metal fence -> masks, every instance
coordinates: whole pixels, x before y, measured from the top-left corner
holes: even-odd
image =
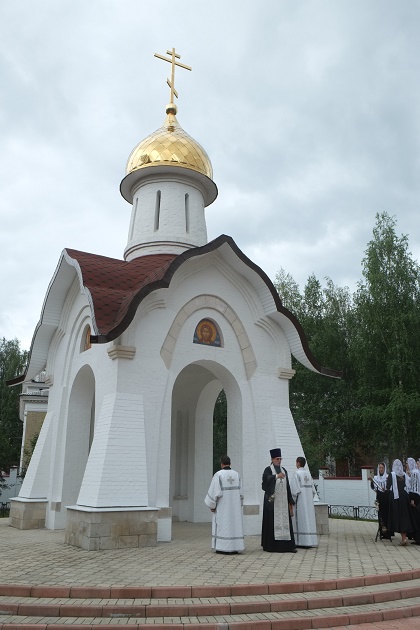
[[[378,513],[376,507],[368,506],[359,506],[337,505],[328,505],[328,513],[329,517],[338,517],[359,520],[367,520],[376,521],[378,517]]]
[[[10,502],[1,502],[0,505],[0,518],[3,517],[8,517],[10,513]]]

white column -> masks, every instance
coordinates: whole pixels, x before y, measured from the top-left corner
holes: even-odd
[[[94,507],[109,507],[148,506],[148,498],[143,396],[125,393],[113,393],[105,395],[95,429],[94,437],[77,503],[79,505]]]

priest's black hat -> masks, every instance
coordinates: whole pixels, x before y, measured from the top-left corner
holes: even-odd
[[[280,448],[270,449],[270,454],[272,459],[279,457],[281,458],[281,450]]]

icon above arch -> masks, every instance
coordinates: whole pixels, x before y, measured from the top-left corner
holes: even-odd
[[[204,345],[220,347],[222,346],[221,335],[217,325],[213,320],[206,318],[200,321],[197,325],[194,332],[193,339],[193,343]]]

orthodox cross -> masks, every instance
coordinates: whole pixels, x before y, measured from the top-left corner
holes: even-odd
[[[235,479],[230,475],[227,479],[227,481],[231,484],[233,483]]]
[[[167,62],[171,63],[171,80],[167,79],[167,83],[170,88],[170,102],[173,103],[174,101],[174,96],[178,99],[178,94],[174,86],[175,72],[175,66],[178,66],[190,71],[192,70],[192,68],[177,61],[177,59],[180,59],[180,55],[175,52],[175,48],[172,48],[172,50],[167,50],[167,54],[171,56],[169,59],[157,53],[154,54],[154,56]]]

